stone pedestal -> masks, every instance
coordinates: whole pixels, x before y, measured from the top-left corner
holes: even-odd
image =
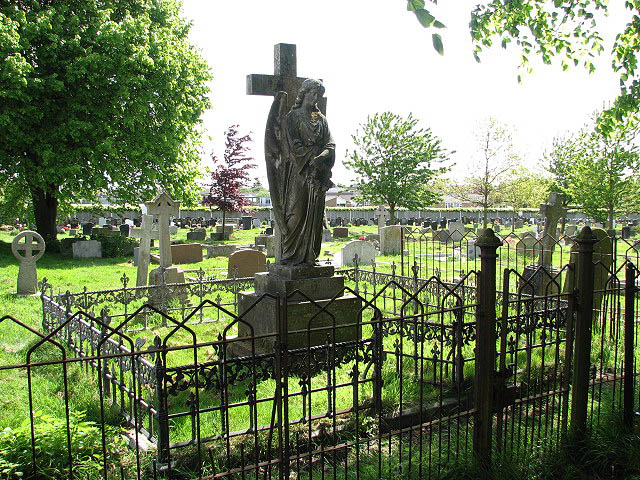
[[[250,337],[252,327],[254,336],[271,335],[256,341],[256,353],[272,352],[276,341],[276,333],[279,329],[279,322],[283,321],[286,313],[288,331],[288,350],[301,349],[317,346],[333,343],[334,337],[336,343],[360,340],[362,334],[361,329],[357,324],[361,303],[360,299],[351,294],[342,294],[345,278],[334,274],[333,266],[290,267],[274,264],[268,266],[268,272],[255,274],[255,292],[244,292],[239,294],[238,309],[243,321],[238,323],[238,338]],[[247,354],[251,351],[250,342],[235,342],[238,348],[234,349],[237,355]],[[283,302],[286,297],[286,312],[278,308],[277,299],[263,294],[280,295]],[[321,310],[327,306],[326,312]]]

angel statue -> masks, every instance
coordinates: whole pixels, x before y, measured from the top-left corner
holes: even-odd
[[[320,253],[324,219],[325,197],[327,190],[332,187],[331,172],[335,159],[335,147],[326,118],[320,111],[317,105],[325,90],[321,80],[308,79],[303,82],[291,110],[286,112],[287,92],[278,92],[271,107],[267,122],[265,138],[265,156],[269,186],[275,220],[281,237],[281,253],[277,263],[284,265],[314,265]]]

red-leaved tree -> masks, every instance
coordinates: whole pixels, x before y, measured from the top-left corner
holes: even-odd
[[[203,197],[202,204],[211,208],[215,207],[222,212],[222,222],[223,228],[222,239],[226,238],[224,229],[226,212],[231,211],[243,212],[245,207],[249,204],[239,191],[250,179],[249,170],[256,168],[256,164],[248,163],[254,159],[248,156],[246,143],[251,141],[250,135],[239,136],[238,125],[231,125],[225,133],[225,147],[224,158],[220,161],[212,152],[211,157],[216,168],[211,173],[211,185],[209,194]]]

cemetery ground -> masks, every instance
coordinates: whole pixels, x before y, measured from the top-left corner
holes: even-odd
[[[629,459],[640,457],[640,442],[637,435],[626,435],[612,416],[609,420],[608,407],[620,392],[615,392],[615,382],[613,391],[600,385],[600,395],[592,394],[592,402],[598,402],[597,415],[603,417],[600,426],[583,452],[558,452],[536,462],[539,478],[555,478],[559,468],[568,475],[588,464],[595,471],[614,474],[616,468],[639,468],[635,459],[631,464]],[[443,397],[456,397],[460,400],[469,384],[461,391],[441,380],[453,374],[443,363],[430,365],[425,361],[418,366],[411,356],[414,347],[407,342],[400,345],[400,361],[384,363],[383,410],[377,415],[393,415],[420,402],[427,403]],[[122,275],[135,279],[135,270],[129,258],[76,260],[55,254],[46,254],[38,263],[38,279],[46,278],[56,291],[80,292],[86,287],[90,290],[118,289],[122,285]],[[69,397],[79,430],[104,421],[110,426],[108,433],[117,440],[119,429],[126,429],[117,410],[101,410],[96,379],[88,365],[72,364],[68,370]],[[442,471],[442,475],[478,477],[480,470],[464,460],[446,465],[453,448],[457,454],[470,448],[468,418],[449,420],[446,430],[441,425],[429,434],[429,449],[433,449],[433,457],[426,468]],[[39,297],[14,297],[17,264],[10,252],[11,235],[2,233],[0,237],[0,289],[4,315],[10,315],[39,330],[42,323],[42,304]],[[404,441],[395,437],[377,441],[362,452],[360,478],[367,478],[367,469],[373,479],[382,471],[395,476],[400,468],[411,478],[411,451],[415,434],[410,429]],[[64,419],[66,408],[59,365],[44,365],[33,369],[33,390],[34,408],[42,418]],[[0,430],[6,427],[19,428],[29,418],[29,397],[24,376],[10,376],[0,371],[0,411],[13,413],[0,415]],[[3,322],[0,338],[0,365],[19,364],[36,341],[14,325]],[[453,279],[478,268],[479,264],[450,261],[435,252],[425,252],[410,256],[413,262],[428,257],[423,268],[430,271],[437,268],[443,278]],[[249,422],[268,426],[273,412],[273,401],[265,400],[258,404],[255,419],[247,406],[229,410],[229,430],[236,431],[247,429]],[[560,347],[534,350],[530,356],[517,352],[513,358],[516,371],[524,371],[528,366],[556,364],[563,351]],[[597,330],[592,351],[592,363],[599,364],[600,372],[615,367],[621,339],[599,343]],[[521,419],[511,419],[511,435],[517,429],[517,443],[532,444],[543,429],[534,427],[534,412],[530,421],[520,411]],[[333,400],[325,394],[315,396],[310,408],[319,412],[328,410],[332,401],[337,409],[354,401],[349,388],[335,388]],[[200,268],[221,278],[226,277],[226,257],[217,257],[181,267],[193,277]],[[320,259],[336,253],[349,241],[377,231],[377,227],[351,227],[349,237],[324,244]],[[330,428],[331,419],[320,418],[315,422],[302,422],[292,430],[296,445],[310,441],[312,424],[314,432]],[[401,268],[410,276],[410,262],[403,263],[402,255],[376,257],[378,272],[398,275]],[[200,342],[215,341],[229,321],[222,318],[219,322],[192,326]],[[172,421],[172,441],[189,441],[193,436],[191,416],[181,416]],[[136,331],[135,336],[151,344],[155,335],[164,337],[171,329],[150,315],[147,330]],[[110,454],[126,469],[135,469],[136,456],[115,439]],[[516,478],[523,473],[515,455],[503,465],[500,478]],[[216,436],[215,423],[206,419],[221,414],[214,411],[200,415],[201,436]],[[334,385],[349,385],[352,361],[335,368]],[[256,386],[255,397],[268,399],[273,393],[276,381],[267,377]],[[306,407],[299,395],[288,402],[289,418],[304,418]],[[229,243],[250,246],[258,229],[236,232]],[[187,349],[167,355],[167,366],[189,363],[192,352]],[[34,361],[56,360],[60,354],[46,345],[35,351]],[[502,253],[503,267],[526,263],[516,255],[515,249]],[[187,391],[170,399],[169,413],[176,413],[188,399]],[[366,435],[367,421],[359,425],[344,425],[345,436]],[[200,397],[200,409],[219,406],[220,397],[214,393]],[[333,452],[332,468],[343,471],[345,478],[355,478],[355,472],[341,466],[342,456]],[[420,378],[433,378],[435,382],[408,382],[398,371],[418,371]],[[527,370],[526,376],[532,384],[548,375],[544,368]],[[240,449],[251,449],[251,443],[243,440],[234,445],[236,463],[244,462]],[[239,402],[247,396],[246,382],[232,389],[233,400]],[[363,383],[357,390],[360,399],[371,399],[373,384]],[[188,471],[194,450],[187,448],[179,455]],[[367,463],[370,449],[394,452],[380,465],[378,454],[371,454]],[[398,351],[397,339],[391,336],[385,340],[385,349]],[[319,388],[325,379],[321,374],[310,381],[310,389]],[[473,378],[473,363],[464,364],[464,378]],[[568,250],[555,252],[558,262],[568,262]],[[173,338],[177,344],[190,341],[182,331]],[[473,344],[466,344],[462,356],[473,356]],[[186,240],[186,230],[180,230],[171,240]],[[298,468],[299,478],[305,478],[313,471]],[[560,407],[546,422],[553,424],[560,412]],[[259,435],[260,449],[268,442],[266,435]],[[142,462],[150,462],[153,455],[142,456]],[[91,461],[87,460],[85,467],[90,476]],[[233,301],[228,292],[221,301]],[[395,312],[397,306],[380,305]],[[370,322],[372,317],[363,317],[363,323]],[[407,244],[406,249],[410,253],[413,245]],[[418,467],[414,465],[414,474],[417,478]],[[603,475],[586,478],[610,478]],[[564,454],[574,459],[570,464]],[[199,353],[208,353],[205,346]],[[384,304],[389,299],[378,299]],[[365,338],[371,332],[363,331]],[[61,442],[60,451],[66,446]]]

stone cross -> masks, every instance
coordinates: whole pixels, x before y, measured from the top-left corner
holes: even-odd
[[[374,215],[377,219],[378,229],[378,233],[380,233],[380,229],[386,226],[386,224],[385,220],[389,215],[385,207],[383,206],[378,206],[376,210],[374,211]]]
[[[172,256],[171,251],[169,221],[170,216],[177,216],[179,212],[179,208],[180,202],[175,201],[164,192],[162,192],[151,201],[145,203],[148,215],[158,215],[158,227],[160,258],[160,267],[167,268],[172,265]]]
[[[40,259],[44,253],[46,246],[43,238],[37,232],[31,231],[23,231],[14,238],[11,246],[12,252],[16,258],[20,262],[17,283],[17,293],[21,295],[35,294],[37,291],[37,276],[36,261]],[[24,237],[24,243],[20,242]]]
[[[152,230],[153,220],[153,215],[142,214],[142,220],[141,227],[137,229],[132,229],[132,237],[141,239],[138,254],[138,261],[136,287],[146,286],[147,284],[149,261],[150,263],[150,246],[151,240],[154,236],[153,233],[156,233],[155,237],[159,238],[158,231]]]
[[[540,261],[542,265],[551,265],[552,261],[552,256],[556,241],[557,223],[567,214],[567,209],[563,205],[563,196],[561,193],[551,192],[548,202],[540,205],[540,212],[545,218],[543,237],[542,243],[543,247]]]
[[[291,44],[279,43],[274,46],[274,75],[262,74],[251,74],[247,75],[247,79],[246,90],[248,95],[256,95],[275,96],[277,92],[284,91],[288,94],[287,101],[287,112],[293,106],[298,92],[303,82],[306,78],[297,77],[296,44]],[[326,107],[327,99],[324,97],[318,100],[318,106],[323,114],[326,115]]]

